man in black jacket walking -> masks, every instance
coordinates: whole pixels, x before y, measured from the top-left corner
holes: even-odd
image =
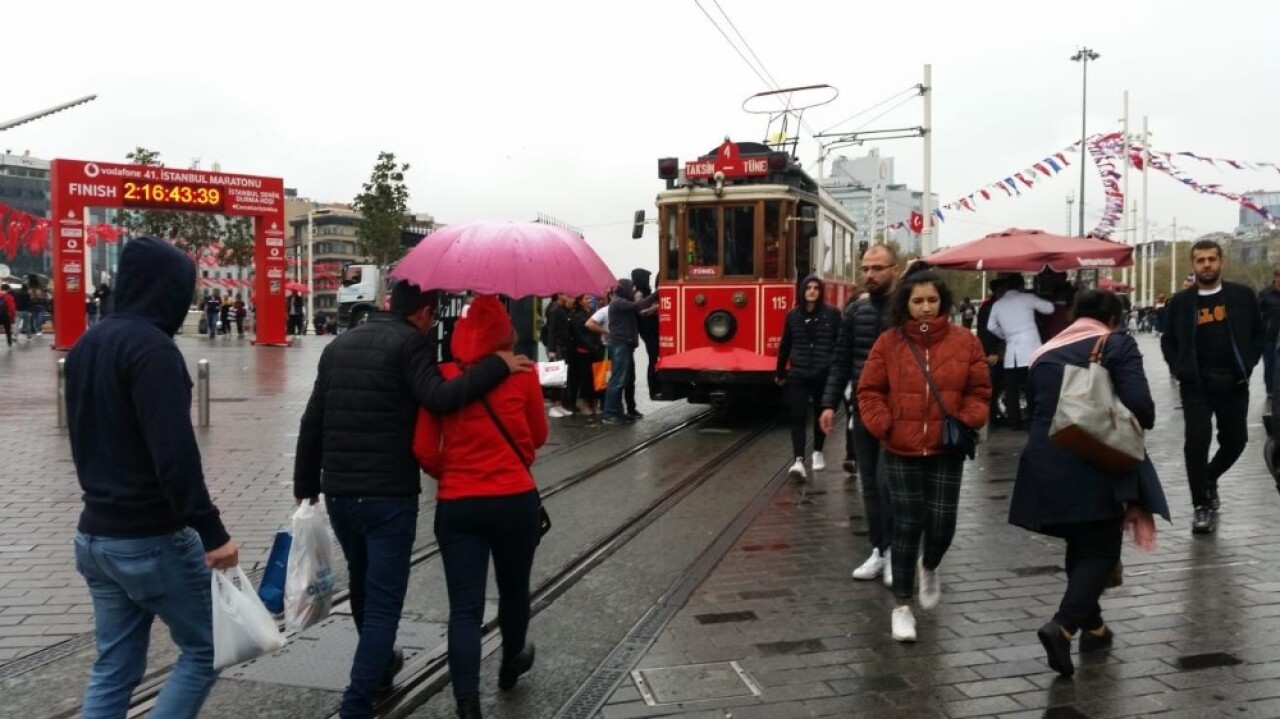
[[[409,576],[419,506],[420,468],[411,448],[419,406],[439,415],[453,412],[484,395],[514,371],[528,371],[531,364],[526,358],[505,351],[475,364],[462,376],[445,383],[436,364],[436,344],[425,337],[435,326],[437,292],[424,292],[403,280],[391,290],[391,313],[373,312],[367,322],[339,335],[322,352],[314,388],[301,422],[295,462],[294,498],[315,503],[322,491],[326,496],[327,511],[348,565],[352,616],[360,636],[341,710],[341,717],[369,717],[377,694],[391,683],[403,660],[393,649]]]
[[[93,600],[98,653],[82,708],[85,716],[125,716],[132,691],[145,675],[151,624],[158,615],[182,652],[151,711],[158,717],[195,717],[215,681],[210,570],[234,567],[238,562],[238,546],[231,540],[208,493],[190,417],[191,383],[185,360],[172,339],[185,317],[195,286],[195,265],[184,253],[160,239],[141,236],[126,243],[119,258],[115,311],[93,326],[73,347],[66,360],[66,392],[71,448],[84,502],[74,543],[77,569],[84,576]]]
[[[823,393],[834,356],[841,321],[839,310],[825,304],[823,297],[824,284],[817,275],[808,275],[801,284],[799,301],[786,315],[777,359],[776,384],[786,387],[789,404],[794,463],[789,473],[798,480],[805,480],[804,452],[806,441],[806,427],[810,402],[813,406],[814,442],[811,467],[815,472],[825,470],[825,459],[822,453],[825,437],[819,424]]]
[[[1160,343],[1164,359],[1179,382],[1185,426],[1184,455],[1194,510],[1192,533],[1214,532],[1219,507],[1218,480],[1242,454],[1247,442],[1248,381],[1262,349],[1264,333],[1256,298],[1250,287],[1221,280],[1223,260],[1221,246],[1210,240],[1199,240],[1191,246],[1191,258],[1196,284],[1175,294],[1166,307],[1167,321]],[[1214,418],[1217,422],[1218,451],[1208,459]]]
[[[820,421],[823,432],[830,433],[834,428],[835,411],[847,391],[857,386],[863,366],[875,342],[888,324],[887,314],[890,296],[896,284],[899,272],[897,255],[891,247],[877,244],[871,247],[863,254],[860,267],[867,296],[850,305],[843,317],[834,359],[822,400],[823,410]],[[852,572],[853,579],[870,580],[882,575],[885,586],[892,587],[890,556],[893,522],[891,504],[884,473],[879,470],[880,443],[862,425],[856,413],[857,402],[851,402],[850,407],[857,465],[872,552],[869,558]]]

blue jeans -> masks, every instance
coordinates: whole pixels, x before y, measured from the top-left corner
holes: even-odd
[[[603,418],[621,419],[623,414],[622,400],[627,378],[633,371],[633,348],[624,343],[611,341],[608,345],[609,356],[611,363],[610,376],[606,390],[604,406],[602,413]]]
[[[328,497],[327,503],[328,514],[348,566],[352,615],[359,637],[348,686],[344,694],[340,711],[340,717],[372,717],[375,699],[390,666],[407,588],[419,509],[417,496],[409,497]]]
[[[450,675],[455,697],[458,701],[478,696],[481,660],[481,633],[489,560],[492,555],[499,595],[498,620],[502,636],[504,657],[517,655],[524,648],[530,616],[530,577],[535,551],[539,541],[539,496],[535,490],[515,495],[442,500],[437,503],[434,530],[442,553],[450,605],[448,637]]]
[[[181,653],[151,712],[158,717],[196,717],[218,675],[213,666],[212,616],[209,569],[205,566],[205,552],[195,531],[188,528],[172,534],[137,538],[112,538],[77,533],[74,542],[77,569],[86,580],[94,605],[97,657],[93,667],[83,709],[84,719],[114,719],[126,715],[132,691],[144,676],[152,621],[157,616],[165,623]]]

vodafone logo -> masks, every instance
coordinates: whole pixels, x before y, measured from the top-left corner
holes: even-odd
[[[96,163],[91,162],[85,164],[83,170],[86,177],[90,178],[94,178],[98,177],[100,173],[100,169]]]

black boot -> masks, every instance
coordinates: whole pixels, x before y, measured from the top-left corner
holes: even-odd
[[[457,715],[459,719],[482,719],[482,713],[480,701],[478,697],[472,697],[467,699],[458,701],[457,706]]]
[[[1047,662],[1052,669],[1062,675],[1069,677],[1074,674],[1074,667],[1071,656],[1071,640],[1064,636],[1059,625],[1051,619],[1039,629],[1037,633],[1046,653]]]
[[[512,689],[516,684],[519,676],[529,671],[534,663],[536,649],[533,641],[527,641],[523,649],[517,654],[513,656],[505,656],[499,670],[499,688],[503,690]]]

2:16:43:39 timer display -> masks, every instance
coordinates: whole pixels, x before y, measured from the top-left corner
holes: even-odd
[[[224,192],[218,187],[185,183],[124,181],[123,186],[123,197],[121,202],[123,206],[158,208],[186,209],[218,212],[224,209]]]

